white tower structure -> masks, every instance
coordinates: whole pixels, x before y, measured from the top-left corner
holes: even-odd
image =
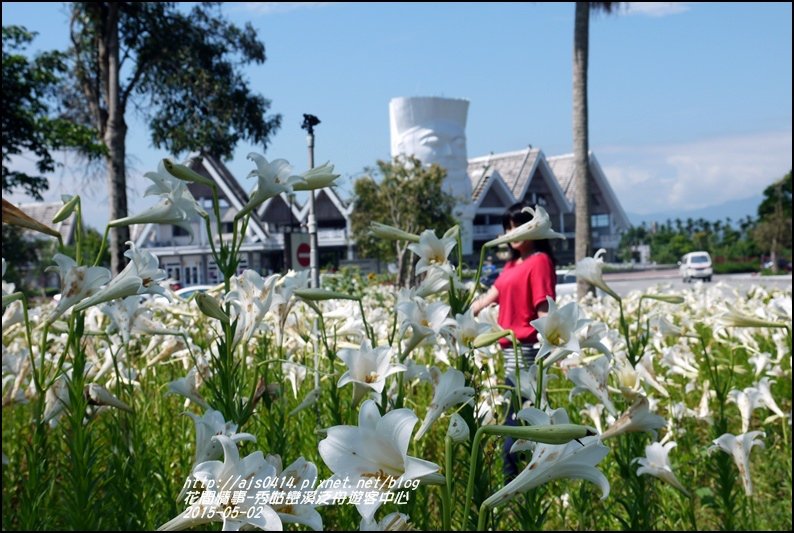
[[[457,199],[454,215],[460,222],[464,255],[472,254],[472,231],[473,213],[470,207],[472,195],[471,183],[467,173],[468,160],[467,155],[465,129],[469,104],[468,100],[437,97],[398,97],[392,99],[389,104],[390,118],[391,152],[392,157],[399,155],[414,156],[425,165],[437,164],[447,170],[443,189]]]

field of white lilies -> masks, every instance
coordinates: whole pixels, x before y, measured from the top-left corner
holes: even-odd
[[[336,177],[330,164],[293,177],[286,162],[257,157],[250,203],[236,215],[231,240],[218,239],[212,253],[225,281],[215,289],[184,301],[159,284],[167,277],[154,256],[128,243],[129,264],[117,277],[77,252],[77,257],[55,256],[63,289],[59,301],[33,303],[3,281],[3,415],[2,419],[3,529],[162,530],[206,529],[393,530],[612,530],[791,529],[792,292],[755,288],[742,295],[718,284],[698,284],[676,294],[663,286],[621,298],[604,283],[598,258],[584,259],[576,273],[602,289],[604,297],[550,302],[550,314],[534,322],[543,344],[536,364],[507,381],[497,341],[512,334],[499,328],[493,307],[474,318],[469,308],[478,291],[479,272],[462,270],[457,226],[438,238],[431,230],[416,235],[374,222],[371,231],[382,238],[410,240],[421,283],[410,289],[370,282],[354,274],[330,279],[327,287],[310,289],[308,272],[263,277],[253,270],[238,271],[238,253],[249,215],[266,199],[282,192],[328,186]],[[161,202],[146,212],[111,222],[110,226],[155,223],[182,224],[201,216],[212,235],[220,216],[201,210],[185,183],[205,179],[168,160],[149,176]],[[554,237],[547,213],[537,206],[532,221],[487,244],[485,250],[511,241]],[[521,458],[519,476],[507,481],[502,475],[502,447],[509,436]],[[3,222],[47,231],[4,204]],[[56,219],[81,216],[80,198],[68,198]],[[511,403],[517,413],[517,425],[504,425]]]

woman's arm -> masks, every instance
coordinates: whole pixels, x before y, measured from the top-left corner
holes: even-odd
[[[498,301],[499,293],[498,289],[493,286],[487,292],[476,299],[472,304],[471,309],[474,316],[477,316],[481,310]]]

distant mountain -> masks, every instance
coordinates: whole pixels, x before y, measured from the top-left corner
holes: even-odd
[[[646,214],[626,213],[632,225],[639,225],[645,221],[647,226],[653,222],[664,223],[669,219],[673,222],[677,217],[684,221],[688,218],[696,219],[701,218],[709,221],[724,220],[729,216],[734,222],[747,216],[757,217],[757,209],[764,196],[759,195],[751,197],[732,201],[721,204],[693,210],[673,210]]]

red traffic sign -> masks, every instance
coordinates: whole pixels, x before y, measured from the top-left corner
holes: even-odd
[[[311,253],[310,245],[306,243],[302,243],[298,245],[296,252],[296,256],[298,264],[302,267],[309,267],[310,263],[310,259]]]

